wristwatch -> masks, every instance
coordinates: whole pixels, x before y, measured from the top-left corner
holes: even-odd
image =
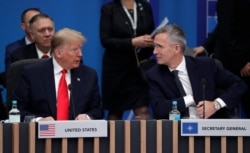
[[[218,103],[220,102],[214,101],[213,103],[216,110],[219,110],[221,107],[222,106]]]

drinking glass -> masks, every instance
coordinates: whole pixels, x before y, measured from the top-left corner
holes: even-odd
[[[35,120],[35,116],[29,115],[27,115],[26,117],[25,115],[24,122],[29,123],[30,122],[34,122]]]

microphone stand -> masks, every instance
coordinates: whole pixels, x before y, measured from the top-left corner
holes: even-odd
[[[74,120],[76,118],[75,109],[74,102],[73,93],[72,95],[73,90],[73,86],[70,84],[69,83],[68,88],[70,92],[70,102],[72,106],[73,116],[74,114]]]
[[[203,96],[202,94],[203,98],[202,96],[203,100],[203,119],[205,119],[205,89],[206,81],[203,77],[201,84],[202,82],[202,90],[203,94],[202,92]]]

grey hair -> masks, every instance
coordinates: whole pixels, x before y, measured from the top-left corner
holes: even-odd
[[[168,36],[167,40],[171,43],[176,43],[180,45],[183,52],[186,48],[186,43],[187,45],[185,34],[183,30],[178,26],[174,24],[170,24],[172,25],[167,25],[157,30],[155,35],[154,36],[161,33],[166,33]]]

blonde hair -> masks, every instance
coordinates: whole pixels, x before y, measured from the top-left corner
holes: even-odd
[[[64,28],[62,29],[55,33],[55,34],[52,39],[51,44],[51,53],[53,53],[55,49],[59,47],[64,45],[65,43],[75,41],[79,41],[83,43],[86,42],[86,38],[83,36],[81,32],[71,29],[67,28]]]

